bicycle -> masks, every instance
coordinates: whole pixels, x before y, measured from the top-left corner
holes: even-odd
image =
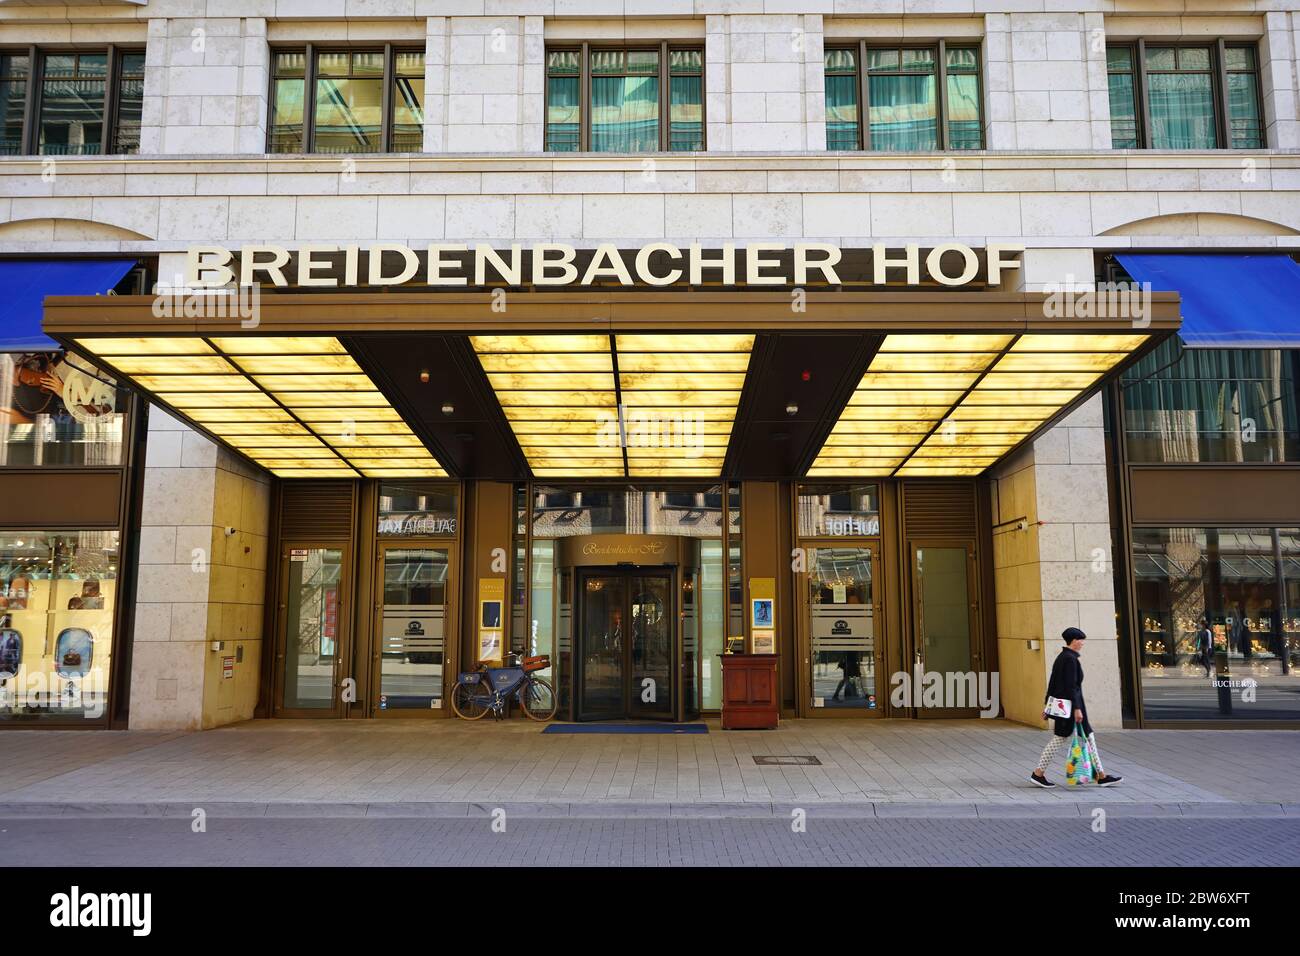
[[[522,664],[495,668],[480,666],[478,670],[459,673],[450,698],[452,710],[463,719],[476,721],[492,711],[498,720],[505,716],[506,706],[512,696],[517,700],[524,714],[532,720],[545,721],[553,718],[557,709],[557,701],[551,684],[535,673],[551,667],[549,656],[522,657]],[[508,651],[507,656],[518,661],[522,655]]]

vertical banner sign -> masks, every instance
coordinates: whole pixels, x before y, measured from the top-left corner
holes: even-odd
[[[494,662],[499,664],[503,662],[503,648],[505,589],[505,578],[480,578],[478,584],[478,612],[477,623],[478,645],[478,662]]]
[[[775,621],[775,603],[776,583],[775,578],[754,577],[749,579],[750,613],[750,652],[756,654],[776,654]]]

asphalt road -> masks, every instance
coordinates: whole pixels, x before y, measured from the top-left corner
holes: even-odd
[[[804,833],[793,832],[790,821],[769,819],[506,819],[504,833],[492,832],[490,818],[444,819],[284,818],[208,818],[206,832],[194,833],[186,818],[132,818],[0,819],[0,866],[346,865],[497,866],[501,865],[598,866],[928,866],[1042,866],[1067,860],[1090,866],[1294,866],[1300,863],[1300,818],[1110,818],[1104,833],[1093,832],[1090,818],[817,820],[814,812]]]

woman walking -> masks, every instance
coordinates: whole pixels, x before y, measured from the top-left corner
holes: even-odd
[[[1096,746],[1095,737],[1088,721],[1082,688],[1084,674],[1080,662],[1080,653],[1087,635],[1079,628],[1069,627],[1061,634],[1065,645],[1054,662],[1046,696],[1066,701],[1072,713],[1068,716],[1055,718],[1053,735],[1041,753],[1037,766],[1030,777],[1031,782],[1042,788],[1053,788],[1057,786],[1045,777],[1045,768],[1058,754],[1075,730],[1076,723],[1082,725],[1097,784],[1103,787],[1112,786],[1121,782],[1122,776],[1105,774]]]

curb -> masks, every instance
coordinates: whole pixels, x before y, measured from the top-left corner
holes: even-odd
[[[680,803],[664,802],[476,802],[454,801],[348,803],[195,801],[177,802],[111,803],[0,803],[0,820],[45,819],[189,819],[201,807],[209,818],[335,819],[432,819],[489,818],[499,809],[507,815],[537,819],[788,819],[797,808],[806,812],[808,819],[1029,819],[1088,818],[1099,804],[1088,802],[1057,803],[963,802],[778,802]],[[1105,814],[1120,818],[1217,818],[1221,819],[1300,818],[1300,804],[1223,802],[1219,803],[1106,803]]]

